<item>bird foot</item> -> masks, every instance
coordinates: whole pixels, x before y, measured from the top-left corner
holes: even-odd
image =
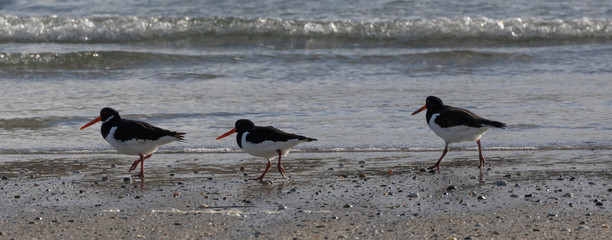
[[[133,177],[137,177],[141,179],[144,179],[145,178],[144,173],[145,172],[140,172],[139,174],[133,175],[131,176]]]
[[[439,164],[436,164],[432,166],[427,168],[429,170],[431,170],[435,168],[438,172],[440,171],[440,167]]]
[[[485,164],[484,160],[481,160],[480,165],[479,163],[479,168],[482,169],[486,168],[486,164]]]
[[[260,176],[260,177],[252,179],[250,180],[255,180],[261,183],[263,183],[263,176]]]

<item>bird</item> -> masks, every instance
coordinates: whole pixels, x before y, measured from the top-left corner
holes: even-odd
[[[278,162],[277,167],[281,175],[285,177],[286,172],[281,163],[281,158],[287,155],[292,148],[303,142],[310,142],[318,140],[316,139],[285,132],[271,126],[262,127],[260,126],[256,126],[251,120],[245,119],[240,119],[235,122],[235,127],[229,131],[216,138],[218,140],[237,132],[236,140],[239,147],[249,154],[254,156],[266,158],[268,160],[266,168],[259,178],[252,179],[262,182],[265,175],[271,166],[271,160],[278,156]]]
[[[133,155],[138,155],[139,159],[134,161],[128,173],[136,169],[139,163],[141,167],[139,174],[133,176],[144,179],[144,160],[152,156],[159,146],[176,141],[184,141],[184,137],[185,133],[167,130],[157,127],[145,122],[133,120],[122,119],[117,111],[109,107],[102,108],[98,117],[83,126],[79,129],[82,130],[102,120],[101,133],[103,138],[118,152],[122,154]]]
[[[444,105],[441,99],[435,96],[427,96],[425,105],[411,114],[411,116],[415,115],[427,109],[426,116],[426,120],[430,128],[441,138],[445,141],[445,147],[442,155],[436,163],[427,169],[435,168],[439,171],[441,161],[447,152],[449,144],[467,141],[476,141],[478,147],[480,163],[479,168],[482,170],[485,164],[485,160],[482,154],[482,148],[480,139],[485,132],[492,128],[505,128],[507,124],[483,118],[466,109]]]

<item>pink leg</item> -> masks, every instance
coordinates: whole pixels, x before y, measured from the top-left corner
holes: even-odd
[[[134,161],[129,171],[128,172],[134,171],[140,162],[141,168],[141,170],[139,174],[133,176],[141,178],[144,178],[144,160],[151,157],[154,154],[152,153],[145,156],[144,156],[141,154],[139,154],[140,159]]]
[[[135,170],[138,165],[144,158],[142,154],[139,154],[139,156],[140,158],[134,161],[131,167],[128,172],[130,172],[134,170]]]
[[[447,152],[448,150],[448,143],[445,143],[445,148],[442,155],[436,163],[436,164],[428,168],[429,169],[431,169],[436,168],[439,172],[440,168],[440,163],[443,158]]]
[[[271,166],[271,161],[268,159],[267,167],[266,168],[260,177],[253,179],[254,180],[258,180],[259,182],[263,182],[263,179],[265,175]]]
[[[284,168],[282,167],[281,162],[281,151],[279,150],[277,150],[278,154],[278,163],[277,167],[279,171],[280,174],[284,177],[285,177],[286,172]]]
[[[134,170],[135,170],[138,165],[138,163],[142,163],[140,162],[150,157],[154,154],[152,152],[151,154],[144,156],[144,157],[140,154],[139,153],[140,159],[137,160],[133,162],[133,163],[129,171],[127,172],[130,172]]]
[[[481,143],[480,139],[476,141],[477,145],[478,145],[479,155],[480,163],[479,168],[481,169],[485,167],[485,160],[482,154],[482,150]]]
[[[141,169],[138,175],[134,175],[142,179],[144,178],[144,157],[143,160],[139,161],[141,162],[140,167],[141,165]]]

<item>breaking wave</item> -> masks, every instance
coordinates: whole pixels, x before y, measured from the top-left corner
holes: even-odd
[[[273,18],[205,17],[198,18],[118,16],[93,16],[81,18],[66,18],[54,16],[22,17],[7,15],[0,15],[0,43],[20,42],[47,43],[116,43],[150,41],[165,42],[188,38],[218,38],[242,40],[257,39],[290,39],[295,38],[318,39],[337,39],[350,42],[393,42],[403,44],[437,44],[442,45],[460,41],[468,43],[472,41],[502,44],[530,41],[558,42],[566,44],[574,42],[607,41],[612,40],[612,19],[595,19],[591,18],[567,19],[512,18],[508,19],[473,18],[468,17],[458,18],[408,19],[389,21],[375,21],[371,22],[344,20],[333,21],[319,20],[297,20]]]

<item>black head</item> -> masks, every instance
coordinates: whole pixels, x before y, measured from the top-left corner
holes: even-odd
[[[100,112],[100,117],[102,122],[106,122],[109,120],[114,120],[112,121],[120,120],[120,117],[119,113],[115,110],[109,107],[104,107]]]
[[[426,105],[427,109],[432,110],[434,110],[438,108],[443,106],[443,103],[441,99],[435,96],[428,96],[426,99]]]
[[[428,116],[430,116],[429,112],[430,113],[438,111],[436,110],[444,106],[441,99],[435,96],[430,96],[426,98],[426,104],[419,109],[412,113],[411,115],[415,115],[427,109]],[[429,117],[426,118],[429,119]]]
[[[253,122],[251,120],[245,119],[241,119],[236,121],[235,126],[236,132],[241,133],[245,132],[251,129],[255,126]]]
[[[221,139],[234,133],[238,133],[237,138],[239,146],[240,146],[240,142],[239,140],[241,136],[243,133],[248,131],[254,127],[255,126],[253,122],[247,119],[240,119],[235,122],[235,128],[234,128],[218,137],[215,139],[217,140]]]
[[[121,119],[118,112],[112,108],[106,107],[107,108],[103,108],[100,112],[100,116],[91,121],[80,128],[81,130],[86,128],[100,121],[104,123],[118,121]]]

